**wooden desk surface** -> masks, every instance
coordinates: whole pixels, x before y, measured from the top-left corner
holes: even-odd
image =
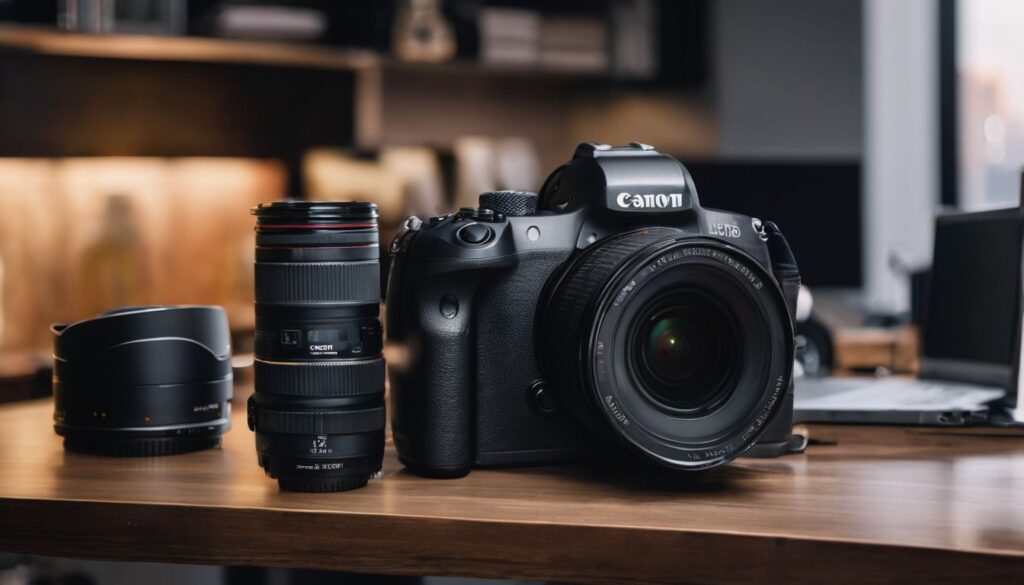
[[[771,460],[746,459],[697,479],[625,478],[578,466],[475,472],[461,480],[423,480],[402,469],[389,449],[383,478],[356,492],[329,495],[281,493],[256,464],[252,437],[239,411],[221,449],[154,459],[116,459],[65,453],[51,426],[51,402],[45,400],[0,407],[0,550],[84,558],[317,568],[395,574],[442,574],[608,583],[720,583],[922,582],[937,583],[1024,582],[1024,437],[982,430],[952,432],[918,429],[812,426],[813,438],[838,441],[837,445],[812,445],[806,454]]]

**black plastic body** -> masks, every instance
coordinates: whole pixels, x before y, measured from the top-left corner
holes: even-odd
[[[55,341],[53,386],[55,399],[55,431],[64,437],[67,449],[103,454],[133,456],[173,454],[214,446],[230,427],[230,401],[232,390],[229,332],[226,315],[221,307],[193,306],[125,307],[71,325],[54,325]]]
[[[388,339],[406,346],[408,362],[390,367],[392,426],[400,461],[423,476],[460,477],[473,467],[542,464],[585,456],[606,443],[557,402],[552,404],[538,357],[538,316],[546,287],[565,265],[596,243],[618,234],[647,227],[668,226],[680,235],[721,243],[763,268],[789,308],[783,318],[792,341],[792,313],[800,281],[794,260],[776,227],[739,214],[701,208],[687,170],[675,160],[639,143],[618,148],[590,143],[580,145],[572,161],[555,172],[542,189],[536,214],[514,216],[482,210],[469,210],[424,222],[412,218],[394,239],[386,302]],[[792,411],[791,380],[784,380],[787,389],[760,437],[761,444],[782,446],[789,442]],[[486,224],[491,236],[481,243],[468,243],[461,233],[470,224]]]

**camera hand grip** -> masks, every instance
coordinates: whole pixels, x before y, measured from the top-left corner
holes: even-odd
[[[467,283],[461,283],[461,294],[450,287],[432,286],[427,282],[422,282],[405,306],[408,320],[402,336],[410,357],[403,367],[391,366],[393,434],[400,461],[418,474],[430,477],[461,477],[469,472],[474,460],[475,380],[473,334],[471,324],[470,296],[465,293]]]

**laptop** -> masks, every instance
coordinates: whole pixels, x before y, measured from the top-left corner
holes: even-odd
[[[936,220],[933,266],[924,313],[920,367],[918,378],[801,378],[795,381],[795,421],[914,425],[1017,424],[1024,421],[1024,409],[1017,410],[1019,388],[1023,388],[1021,368],[1022,302],[1022,208],[978,212],[944,214]]]

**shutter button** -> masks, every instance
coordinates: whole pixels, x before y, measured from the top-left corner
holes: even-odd
[[[477,245],[485,243],[491,239],[493,232],[490,227],[479,223],[472,223],[461,228],[458,232],[458,237],[464,242],[470,244]]]

